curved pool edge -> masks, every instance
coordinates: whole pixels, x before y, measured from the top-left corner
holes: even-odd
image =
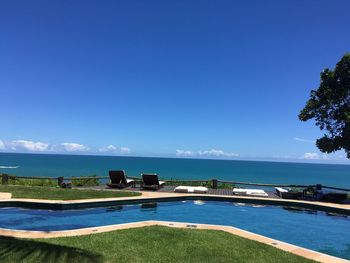
[[[336,257],[298,246],[261,235],[234,227],[229,226],[206,224],[177,222],[161,221],[155,221],[151,220],[149,221],[145,221],[119,224],[104,226],[84,228],[71,230],[57,231],[39,231],[17,230],[6,229],[0,228],[0,236],[3,236],[17,238],[28,238],[32,239],[43,238],[54,238],[78,236],[109,232],[113,231],[129,229],[152,226],[163,226],[177,228],[212,230],[222,231],[245,238],[250,240],[259,242],[296,255],[319,262],[329,263],[331,262],[338,263],[350,262],[348,260]]]
[[[10,206],[43,209],[51,209],[55,210],[66,209],[89,208],[100,206],[117,205],[149,202],[174,201],[191,200],[224,201],[248,203],[261,204],[280,206],[292,206],[342,214],[346,215],[350,215],[350,205],[339,204],[314,201],[310,201],[286,199],[280,199],[261,197],[233,196],[212,195],[204,194],[165,193],[155,192],[141,192],[142,196],[91,199],[71,200],[55,200],[33,199],[14,198],[10,199],[0,199],[0,207],[6,207]]]

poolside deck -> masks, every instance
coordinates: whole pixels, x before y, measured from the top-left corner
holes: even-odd
[[[131,187],[124,188],[121,190],[134,191],[151,192],[170,193],[174,193],[174,190],[176,186],[171,186],[167,185],[156,191],[142,189],[139,185],[135,185],[137,186],[135,188]],[[208,195],[214,195],[229,196],[233,196],[233,194],[232,189],[216,189],[208,188]],[[83,187],[79,187],[79,189],[89,189],[104,190],[117,191],[121,189],[117,189],[111,188],[105,185],[98,185],[100,186]],[[280,198],[275,192],[271,191],[267,191],[265,192],[269,195],[268,196],[267,198],[271,198],[280,199]]]

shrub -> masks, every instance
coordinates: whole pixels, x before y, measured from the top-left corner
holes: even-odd
[[[28,179],[16,178],[10,177],[8,183],[10,185],[14,185],[33,186],[50,186],[52,187],[57,186],[57,180],[54,180],[55,178],[51,180],[52,179]]]
[[[100,184],[98,179],[93,177],[96,177],[96,175],[92,175],[93,178],[88,178],[72,179],[72,186],[80,187],[83,186],[96,186]]]

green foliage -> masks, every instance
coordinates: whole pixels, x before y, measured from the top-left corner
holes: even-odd
[[[303,192],[304,189],[299,187],[292,187],[288,188],[288,191],[294,193],[298,193]]]
[[[47,186],[56,187],[58,183],[57,178],[49,179],[43,179],[37,178],[39,179],[33,179],[17,178],[14,176],[9,176],[8,184],[11,185],[35,186]],[[93,176],[87,176],[91,178],[86,178],[82,177],[72,180],[72,186],[80,187],[83,186],[96,186],[100,184],[98,179],[94,177],[96,177],[96,175],[91,175]],[[2,181],[0,176],[0,184],[2,184]]]
[[[221,183],[218,184],[218,189],[232,189],[236,187],[235,184]]]
[[[27,179],[11,178],[10,176],[8,183],[9,185],[13,185],[32,186],[49,186],[53,187],[57,186],[57,180],[43,179]]]
[[[337,64],[334,70],[328,69],[328,68],[321,72],[321,82],[319,88],[311,91],[310,98],[307,102],[305,107],[301,111],[298,118],[302,121],[307,121],[311,119],[315,119],[317,127],[326,132],[323,137],[319,138],[316,142],[317,147],[323,152],[330,153],[339,150],[344,149],[347,154],[347,157],[350,158],[350,54],[346,53],[343,57]]]
[[[148,262],[195,262],[259,262],[266,263],[270,262],[301,263],[314,262],[268,245],[237,236],[221,231],[185,229],[179,229],[157,226],[129,229],[83,236],[43,239],[21,239],[5,237],[0,237],[0,262],[56,262],[60,263],[67,262],[71,263],[96,262],[131,262],[135,263]]]
[[[71,180],[72,182],[72,186],[78,186],[76,187],[87,186],[96,186],[100,184],[98,179],[96,178],[80,178],[82,179],[77,179]],[[90,177],[96,177],[96,175],[94,175]]]

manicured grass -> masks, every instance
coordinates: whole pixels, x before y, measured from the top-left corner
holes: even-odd
[[[184,229],[178,229],[156,226],[110,232],[85,236],[34,240],[0,237],[0,262],[119,262],[242,262],[314,262],[298,256],[282,251],[270,246],[226,233],[221,231]]]
[[[63,200],[90,199],[95,198],[125,197],[132,196],[137,196],[141,193],[122,191],[113,191],[91,190],[65,189],[60,188],[48,187],[22,186],[17,186],[11,185],[7,186],[3,185],[0,185],[0,192],[8,192],[12,193],[12,198],[27,198],[40,199]]]

